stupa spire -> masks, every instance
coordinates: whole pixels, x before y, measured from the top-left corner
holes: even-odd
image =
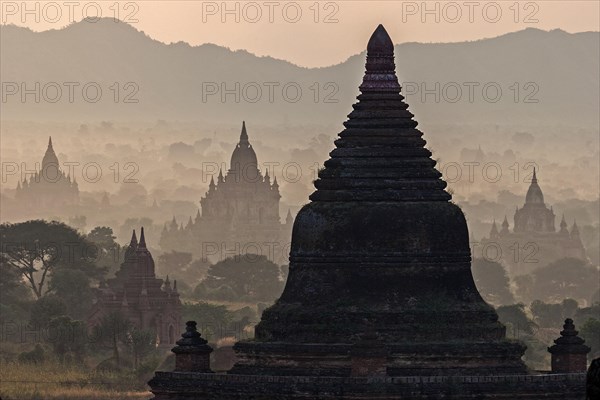
[[[146,248],[146,244],[144,231],[144,227],[141,227],[140,239],[139,243],[138,248],[142,248],[144,249]]]
[[[380,24],[373,33],[367,45],[367,54],[366,71],[360,89],[362,93],[373,91],[377,92],[386,91],[396,93],[400,92],[400,86],[395,72],[394,53],[394,46],[390,37],[384,27]]]
[[[401,89],[395,71],[393,44],[383,25],[379,25],[369,40],[367,55],[366,70],[360,89],[358,100],[344,125],[346,129],[340,133],[334,149],[315,183],[317,191],[309,197],[314,201],[431,201],[448,201],[452,197],[445,191],[446,183],[441,178],[441,174],[434,168],[436,163],[431,157],[431,152],[424,147],[423,133],[416,129],[417,123],[400,93]]]
[[[249,140],[246,128],[245,121],[243,121],[242,125],[242,129],[241,131],[239,144],[241,145],[242,144],[247,145],[249,144]]]
[[[134,228],[133,231],[132,236],[130,242],[130,247],[134,247],[133,248],[137,247],[138,243],[136,233]]]

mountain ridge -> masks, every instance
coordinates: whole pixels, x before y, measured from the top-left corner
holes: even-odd
[[[115,23],[109,18],[110,23],[75,23],[61,29],[37,32],[13,25],[1,25],[2,56],[0,62],[2,81],[25,85],[76,82],[82,86],[91,82],[100,86],[103,92],[102,100],[92,103],[81,99],[70,102],[63,96],[55,103],[47,102],[43,95],[40,103],[14,95],[3,98],[3,120],[146,120],[167,119],[214,121],[240,119],[249,114],[266,123],[302,123],[307,120],[320,124],[339,123],[350,110],[364,71],[364,52],[349,56],[343,63],[317,68],[309,68],[268,56],[258,56],[245,50],[234,50],[214,44],[191,45],[186,42],[164,43],[126,23]],[[397,72],[406,89],[423,88],[437,93],[422,96],[422,92],[406,96],[418,120],[441,122],[471,121],[475,123],[506,123],[509,114],[511,123],[523,124],[541,121],[552,123],[580,123],[597,127],[598,81],[600,36],[598,32],[569,33],[558,29],[545,31],[534,27],[494,37],[465,42],[439,43],[408,42],[395,45]],[[498,102],[489,101],[478,91],[487,85],[501,88],[502,94]],[[127,83],[137,84],[137,103],[123,103]],[[298,101],[282,92],[286,86],[289,90],[299,87],[303,94]],[[469,82],[477,82],[474,102],[467,99]],[[455,103],[448,92],[457,88],[464,91]],[[263,91],[255,103],[250,92],[258,87]],[[270,82],[277,82],[272,102],[268,92]],[[538,103],[525,103],[524,98],[529,94]],[[120,90],[118,97],[111,87],[116,81]],[[220,89],[216,94],[208,94],[207,88],[214,90],[215,85]],[[236,93],[223,95],[224,91],[233,89]]]

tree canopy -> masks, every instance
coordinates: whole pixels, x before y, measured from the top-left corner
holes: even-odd
[[[487,260],[483,258],[475,258],[472,263],[472,274],[477,288],[484,299],[489,303],[496,305],[505,305],[514,303],[514,298],[510,290],[509,279],[503,266],[496,262]]]
[[[575,258],[563,258],[538,269],[533,272],[534,284],[534,298],[549,302],[560,302],[566,298],[588,301],[594,291],[598,289],[599,275],[599,271],[595,268],[588,265],[585,261]]]
[[[281,279],[280,267],[269,260],[263,255],[248,254],[240,257],[233,257],[220,261],[209,267],[206,278],[201,284],[205,287],[207,296],[232,301],[245,299],[260,300],[273,300],[281,294],[284,283]]]
[[[54,271],[60,268],[80,270],[90,277],[98,278],[102,273],[102,269],[96,266],[97,248],[90,243],[76,230],[60,222],[39,220],[33,220],[19,223],[6,223],[0,225],[1,253],[0,262],[15,269],[28,284],[37,298],[41,298],[48,290],[48,279]]]

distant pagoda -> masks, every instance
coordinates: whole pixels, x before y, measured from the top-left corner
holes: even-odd
[[[202,212],[198,211],[194,219],[190,216],[185,226],[178,223],[174,216],[169,226],[165,225],[161,235],[160,244],[162,249],[189,252],[199,258],[208,258],[207,255],[213,255],[213,262],[219,261],[225,254],[250,252],[264,255],[273,261],[283,263],[283,250],[288,249],[293,220],[289,209],[285,221],[281,224],[279,209],[281,195],[276,177],[270,177],[267,169],[264,174],[260,171],[255,151],[249,140],[245,120],[242,125],[239,141],[233,151],[229,168],[225,174],[220,170],[216,182],[212,177],[204,197],[200,201]]]
[[[134,230],[123,262],[115,277],[101,284],[87,322],[90,329],[101,324],[103,317],[115,312],[121,313],[127,319],[138,329],[150,331],[156,333],[159,345],[170,345],[175,344],[181,322],[182,306],[177,289],[177,282],[174,280],[172,288],[168,276],[165,281],[155,276],[155,264],[152,256],[146,245],[144,230],[142,226],[139,244]]]
[[[29,179],[25,178],[17,183],[15,199],[19,202],[21,209],[30,209],[35,210],[40,209],[51,210],[54,212],[63,212],[66,207],[77,205],[79,204],[79,188],[75,178],[70,176],[61,169],[58,158],[54,150],[51,137],[49,136],[48,145],[41,164],[41,169],[32,174]]]
[[[575,220],[569,232],[567,223],[563,213],[560,225],[560,230],[556,232],[555,223],[555,215],[552,207],[548,207],[545,202],[543,193],[537,178],[537,172],[534,168],[531,182],[525,197],[525,203],[521,208],[517,208],[514,215],[514,226],[511,232],[507,217],[505,216],[499,231],[494,219],[488,237],[481,240],[481,246],[476,247],[478,252],[475,256],[499,262],[504,265],[511,276],[527,274],[539,268],[566,257],[579,259],[587,262],[588,258]]]
[[[477,291],[471,274],[469,240],[465,218],[461,210],[452,203],[419,130],[402,96],[395,72],[393,43],[381,24],[369,40],[366,70],[359,96],[331,155],[315,184],[317,190],[297,215],[293,226],[289,274],[285,290],[276,304],[264,311],[253,340],[238,342],[234,348],[240,360],[225,374],[204,373],[198,366],[206,362],[206,351],[199,346],[197,363],[179,363],[187,367],[170,372],[158,372],[149,383],[156,400],[208,399],[212,400],[337,399],[534,399],[542,392],[547,400],[572,400],[582,398],[584,374],[530,375],[521,358],[525,346],[505,338],[505,330],[493,308],[484,302]]]

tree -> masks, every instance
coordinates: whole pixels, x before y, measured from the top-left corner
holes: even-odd
[[[56,295],[49,294],[37,300],[33,305],[31,310],[30,323],[33,327],[47,327],[51,319],[65,314],[67,308],[64,301]]]
[[[579,328],[580,336],[585,339],[587,345],[591,347],[591,359],[597,358],[600,354],[600,320],[595,318],[590,318]]]
[[[530,308],[536,322],[540,326],[546,328],[557,328],[561,326],[566,318],[573,318],[576,314],[578,310],[578,304],[576,300],[570,299],[565,299],[560,303],[545,303],[539,300],[535,300],[531,305]]]
[[[597,288],[599,277],[599,273],[597,269],[589,266],[585,261],[574,258],[563,258],[552,263],[533,272],[534,280],[534,296],[538,299],[549,302],[559,302],[566,298],[581,299],[587,301],[587,297]]]
[[[0,319],[0,323],[22,321],[26,320],[30,308],[33,302],[31,292],[22,281],[20,273],[5,262],[1,260],[4,255],[0,253]]]
[[[192,255],[191,253],[175,251],[173,251],[166,253],[161,254],[158,259],[161,272],[164,274],[171,274],[180,272],[186,269],[192,261]]]
[[[156,349],[157,343],[157,337],[155,332],[147,330],[132,329],[128,334],[127,343],[133,355],[134,363],[134,368],[138,368],[140,361],[144,359],[149,354]]]
[[[93,229],[86,237],[87,240],[97,246],[98,250],[97,266],[105,267],[110,274],[114,274],[118,270],[120,265],[124,260],[124,250],[115,240],[116,238],[111,227],[99,226]]]
[[[85,355],[87,340],[85,322],[78,320],[72,320],[69,316],[63,315],[51,319],[49,323],[49,340],[57,357],[64,362],[66,356],[73,356],[77,361],[82,362]]]
[[[103,344],[107,345],[112,349],[114,362],[118,366],[120,366],[120,359],[119,344],[127,344],[131,325],[130,321],[120,312],[111,312],[102,318],[99,325],[94,327],[94,337],[97,341],[98,344]]]
[[[225,298],[221,300],[239,300],[240,298],[258,300],[272,300],[281,294],[284,283],[280,278],[280,271],[279,266],[269,260],[263,255],[246,254],[240,257],[232,257],[216,263],[209,268],[206,278],[203,282],[208,289],[215,291],[224,286],[232,289],[237,299]]]
[[[499,263],[481,258],[473,259],[472,266],[472,271],[476,286],[484,299],[488,302],[495,305],[499,305],[514,304],[514,299],[509,287],[509,279],[503,266]]]
[[[515,294],[519,301],[529,304],[530,302],[534,300],[533,295],[534,283],[532,275],[520,275],[513,278],[513,282],[515,286]]]
[[[229,311],[225,305],[217,305],[204,302],[194,303],[183,303],[182,315],[182,319],[187,321],[192,320],[197,322],[199,330],[205,338],[211,338],[212,336],[219,337],[224,336],[220,334],[228,331],[228,326],[233,320],[233,314]]]
[[[33,220],[14,224],[7,223],[0,225],[1,252],[2,256],[0,260],[19,272],[38,299],[44,295],[47,289],[47,278],[56,268],[65,268],[78,269],[85,272],[89,277],[99,277],[103,271],[94,265],[96,254],[95,248],[80,234],[74,229],[62,223],[54,221]]]
[[[519,338],[522,334],[531,335],[534,333],[537,326],[527,315],[523,303],[499,307],[496,309],[500,321],[507,326],[507,333],[513,335],[511,336]]]
[[[53,294],[62,299],[66,306],[67,310],[66,314],[77,319],[82,319],[86,317],[92,305],[93,293],[90,284],[90,278],[82,270],[66,269],[57,269],[53,274],[48,288],[48,292]]]

